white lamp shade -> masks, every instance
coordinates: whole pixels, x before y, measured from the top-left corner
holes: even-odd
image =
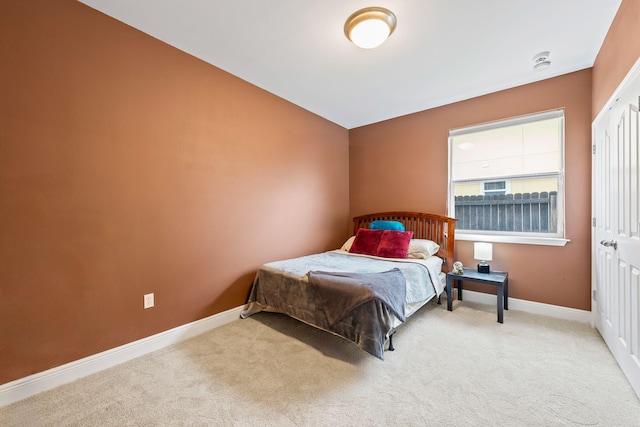
[[[492,260],[492,244],[483,242],[474,242],[474,258],[477,260],[488,261]]]

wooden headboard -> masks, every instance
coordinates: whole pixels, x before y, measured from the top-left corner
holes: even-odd
[[[354,236],[359,228],[369,228],[370,223],[377,220],[400,221],[404,226],[406,231],[413,231],[413,238],[420,239],[427,239],[436,242],[440,247],[438,254],[444,260],[443,267],[443,271],[447,272],[453,270],[454,255],[455,219],[444,216],[424,213],[410,212],[383,212],[354,217]]]

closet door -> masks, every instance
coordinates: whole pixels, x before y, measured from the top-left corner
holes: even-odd
[[[593,126],[594,151],[593,164],[593,216],[594,220],[593,245],[593,290],[592,309],[595,324],[638,395],[640,396],[640,219],[640,170],[639,130],[640,88],[640,67],[634,67],[628,78],[624,81],[615,98],[597,118]]]

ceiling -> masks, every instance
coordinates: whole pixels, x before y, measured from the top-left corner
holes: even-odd
[[[79,0],[90,6],[171,45],[333,122],[349,129],[591,67],[622,0],[382,0],[374,2],[354,0]],[[375,49],[361,49],[350,43],[343,34],[344,21],[355,11],[368,6],[386,7],[395,13],[398,22],[396,30],[384,44]],[[543,71],[533,71],[533,57],[543,51],[550,51],[551,66]]]

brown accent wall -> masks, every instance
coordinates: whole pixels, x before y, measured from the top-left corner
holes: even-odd
[[[494,269],[510,271],[510,297],[585,310],[590,310],[590,249],[591,147],[590,125],[591,119],[591,69],[577,72],[371,125],[350,130],[350,216],[382,210],[401,210],[420,211],[447,214],[448,158],[448,130],[457,128],[526,114],[561,108],[565,108],[566,200],[566,236],[572,241],[563,247],[555,247],[498,243],[494,244],[494,260],[491,264]],[[456,246],[456,257],[466,265],[474,266],[473,242],[457,241]]]
[[[0,295],[0,384],[121,345],[243,304],[257,267],[264,262],[331,249],[342,244],[348,232],[348,131],[73,0],[4,1],[0,9]],[[155,293],[155,308],[142,310],[143,293]]]
[[[594,120],[632,67],[640,57],[640,18],[640,0],[623,0],[599,52],[596,58],[593,68],[593,95],[592,116]]]

